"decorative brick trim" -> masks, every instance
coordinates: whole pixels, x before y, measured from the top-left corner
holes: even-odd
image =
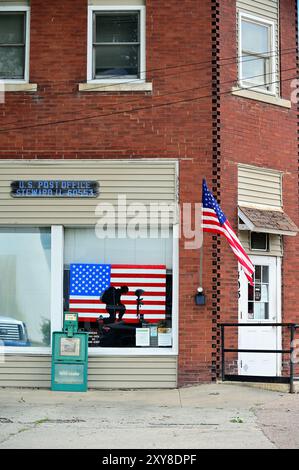
[[[219,61],[220,53],[220,29],[219,25],[220,17],[220,13],[219,9],[220,5],[219,0],[212,0],[211,4],[212,34],[212,192],[220,203],[220,172],[221,168],[220,161],[221,150],[220,145],[220,65]],[[220,319],[220,240],[218,236],[212,236],[212,250],[213,262],[212,274],[212,332],[212,357],[211,372],[212,380],[216,381],[219,375],[220,361],[220,339],[217,324]]]

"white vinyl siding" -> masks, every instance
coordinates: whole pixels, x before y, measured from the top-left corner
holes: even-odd
[[[262,17],[272,20],[278,21],[279,13],[279,0],[237,0],[237,8]]]
[[[240,241],[246,252],[248,254],[252,256],[270,256],[283,257],[283,246],[282,237],[279,235],[269,234],[269,251],[258,251],[254,250],[254,251],[250,250],[250,232],[241,230],[239,233],[239,237]]]
[[[272,54],[272,58],[274,62],[275,77],[273,81],[279,81],[280,60],[279,53],[280,48],[279,39],[279,0],[237,0],[238,20],[238,44],[240,40],[239,21],[239,14],[243,13],[257,17],[262,21],[264,20],[273,22],[274,28],[274,41]],[[280,86],[279,82],[274,84],[275,95],[279,96],[280,92]]]
[[[238,206],[256,207],[261,206],[270,210],[273,209],[280,209],[282,206],[282,174],[276,171],[247,165],[239,165],[238,170]]]
[[[177,357],[124,357],[89,357],[88,382],[89,389],[126,389],[131,388],[144,389],[177,388]],[[49,388],[51,385],[51,358],[48,356],[12,356],[5,356],[5,362],[0,363],[0,386],[9,387],[26,387]]]
[[[83,226],[94,225],[100,217],[94,212],[99,203],[111,203],[117,210],[118,195],[126,195],[127,205],[134,202],[145,204],[148,209],[151,203],[173,204],[177,199],[177,175],[176,162],[170,161],[121,161],[93,160],[45,161],[0,161],[0,225],[32,225],[41,226],[46,225]],[[68,199],[50,198],[14,198],[10,196],[11,182],[17,180],[97,180],[100,185],[100,195],[96,198],[72,198]]]

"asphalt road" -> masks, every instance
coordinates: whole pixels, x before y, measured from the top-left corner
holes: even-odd
[[[162,448],[167,449],[196,449],[227,448],[254,449],[299,448],[299,396],[262,390],[239,385],[213,384],[173,390],[90,391],[86,393],[76,393],[54,392],[43,390],[0,389],[0,449],[25,448],[49,448],[146,449]]]

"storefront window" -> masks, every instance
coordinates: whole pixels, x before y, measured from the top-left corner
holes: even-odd
[[[140,239],[97,239],[94,229],[65,229],[64,309],[79,313],[79,329],[89,332],[89,347],[172,347],[172,232],[168,238]]]
[[[50,319],[50,283],[51,261],[51,228],[13,229],[6,229],[0,228],[0,342],[8,347],[45,347],[50,345],[51,326]]]

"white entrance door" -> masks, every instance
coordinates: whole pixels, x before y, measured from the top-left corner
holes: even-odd
[[[281,333],[280,328],[267,325],[270,323],[277,323],[281,322],[280,315],[280,258],[259,256],[250,256],[255,267],[254,280],[254,287],[250,286],[242,270],[239,273],[240,290],[239,295],[239,323],[257,323],[262,326],[246,326],[238,328],[239,332],[238,341],[239,349],[258,349],[263,350],[274,349],[281,349]],[[238,359],[239,375],[275,376],[280,374],[280,369],[281,355],[277,354],[261,353],[239,353]]]

